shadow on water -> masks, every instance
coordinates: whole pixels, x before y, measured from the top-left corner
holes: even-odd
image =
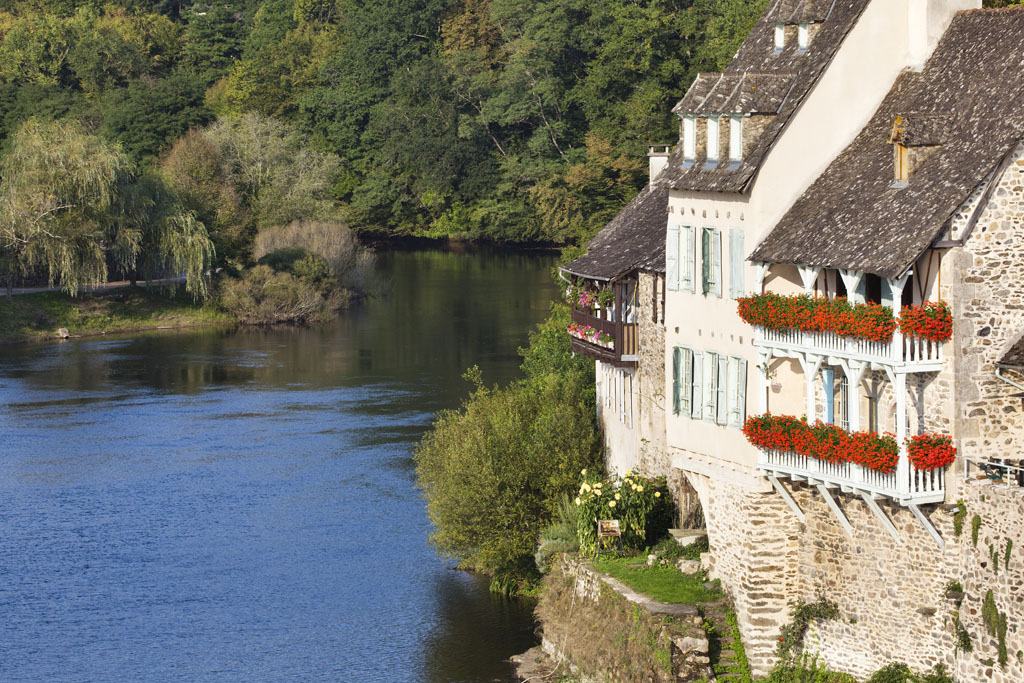
[[[357,307],[324,328],[174,332],[0,348],[0,621],[0,681],[154,680],[495,681],[511,677],[505,659],[535,642],[529,605],[490,596],[485,579],[450,570],[426,544],[429,526],[414,480],[411,451],[438,410],[458,407],[470,387],[459,377],[468,366],[479,363],[489,384],[516,378],[527,331],[545,317],[557,289],[548,276],[554,256],[480,250],[466,253],[435,251],[382,253],[379,266],[391,281],[390,294]]]

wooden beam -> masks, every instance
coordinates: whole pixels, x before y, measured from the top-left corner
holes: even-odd
[[[936,542],[940,550],[944,550],[945,546],[944,541],[930,521],[920,510],[917,505],[911,504],[907,506],[917,519]]]
[[[873,498],[866,493],[862,492],[860,494],[866,505],[875,515],[878,519],[883,527],[898,544],[900,543],[900,538],[897,530],[891,521]]]
[[[853,531],[852,526],[843,512],[834,499],[826,486],[822,484],[818,484],[816,488],[825,500],[829,507],[844,530],[851,539],[853,538]]]
[[[789,506],[795,515],[803,525],[806,523],[805,515],[799,507],[786,488],[781,483],[776,476],[769,476],[768,478],[778,493]]]

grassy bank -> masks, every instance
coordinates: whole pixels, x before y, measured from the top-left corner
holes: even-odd
[[[58,337],[57,330],[65,327],[73,337],[169,328],[235,324],[232,317],[216,309],[212,302],[198,303],[183,293],[157,289],[131,288],[127,287],[95,294],[83,294],[74,298],[60,292],[49,292],[19,295],[12,297],[0,296],[0,343],[53,339]]]

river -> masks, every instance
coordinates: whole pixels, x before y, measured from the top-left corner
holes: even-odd
[[[458,407],[470,387],[459,377],[468,366],[479,364],[488,383],[502,383],[518,375],[517,347],[526,344],[528,331],[545,316],[557,290],[549,276],[554,256],[483,249],[459,253],[436,250],[382,252],[378,267],[391,284],[390,293],[345,313],[334,324],[314,329],[186,331],[0,348],[0,681],[421,681],[426,683],[512,680],[506,658],[535,644],[532,604],[491,596],[485,579],[451,569],[428,545],[429,522],[414,482],[412,449],[438,410]]]

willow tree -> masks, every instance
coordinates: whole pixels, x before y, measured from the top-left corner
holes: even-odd
[[[39,270],[46,270],[51,286],[59,282],[62,289],[74,295],[83,285],[104,281],[107,272],[105,248],[110,212],[122,183],[134,172],[130,160],[117,147],[84,132],[78,123],[70,121],[42,122],[30,119],[14,134],[9,153],[0,165],[3,181],[0,185],[0,247],[3,251],[2,263],[9,291],[15,278]]]
[[[204,226],[161,183],[138,177],[130,159],[117,145],[85,132],[79,123],[66,120],[50,122],[31,120],[21,126],[11,141],[10,151],[0,166],[0,266],[10,294],[15,278],[46,271],[50,283],[75,296],[83,286],[106,282],[109,257],[124,272],[133,272],[142,263],[147,274],[186,274],[187,289],[196,297],[206,295],[205,274],[212,260],[213,248]]]

